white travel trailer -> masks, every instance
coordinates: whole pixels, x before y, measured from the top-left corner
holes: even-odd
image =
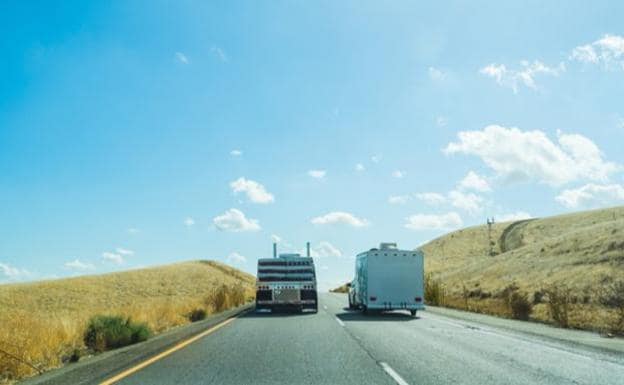
[[[381,243],[379,249],[375,248],[357,255],[355,267],[355,277],[349,286],[349,307],[353,309],[360,309],[366,312],[371,310],[384,311],[399,309],[409,310],[412,315],[416,315],[417,310],[424,309],[424,260],[422,251],[404,250],[399,250],[395,243]]]

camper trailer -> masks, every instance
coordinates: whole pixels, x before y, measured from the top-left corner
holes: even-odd
[[[424,309],[424,259],[421,251],[407,250],[398,249],[396,243],[381,243],[379,248],[374,248],[357,255],[355,265],[355,277],[349,285],[349,308],[354,309],[360,309],[365,312],[374,311],[387,311],[399,309],[409,310],[412,315],[416,315],[417,310]]]

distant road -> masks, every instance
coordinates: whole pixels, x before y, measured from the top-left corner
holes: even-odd
[[[211,334],[121,380],[119,384],[399,384],[592,384],[624,384],[624,355],[609,353],[521,333],[507,331],[422,311],[416,320],[407,314],[395,313],[378,316],[366,316],[345,310],[346,295],[325,294],[320,297],[319,314],[245,314]]]

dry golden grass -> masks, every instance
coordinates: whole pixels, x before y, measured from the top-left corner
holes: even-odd
[[[347,287],[347,283],[336,288],[330,290],[330,292],[337,293],[347,293],[349,292],[349,288]]]
[[[495,256],[489,256],[487,225],[462,229],[435,239],[422,247],[425,257],[425,270],[445,285],[447,305],[496,315],[509,316],[509,312],[502,298],[503,289],[513,284],[532,299],[535,293],[539,294],[552,285],[568,287],[571,291],[571,302],[569,318],[569,327],[604,331],[610,329],[617,318],[615,311],[601,306],[598,299],[601,289],[608,283],[618,280],[624,280],[624,206],[607,209],[583,212],[528,221],[497,223],[492,228]],[[535,320],[547,322],[552,320],[546,305],[537,301],[531,316]]]
[[[95,315],[121,315],[137,321],[146,322],[155,334],[189,322],[188,315],[193,309],[203,308],[209,313],[235,306],[253,298],[255,277],[219,263],[210,261],[195,261],[159,267],[102,275],[20,284],[0,285],[0,349],[6,353],[0,353],[0,384],[38,373],[36,369],[21,362],[26,362],[41,370],[45,370],[62,365],[76,348],[84,352],[83,335],[88,319]],[[216,303],[215,296],[222,296]]]

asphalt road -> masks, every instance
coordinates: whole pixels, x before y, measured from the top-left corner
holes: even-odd
[[[315,314],[262,314],[248,313],[213,333],[121,380],[120,384],[405,384],[620,384],[624,384],[624,355],[610,353],[502,329],[482,327],[478,324],[421,311],[416,319],[399,312],[376,316],[366,316],[346,310],[345,295],[321,294],[319,312]]]

